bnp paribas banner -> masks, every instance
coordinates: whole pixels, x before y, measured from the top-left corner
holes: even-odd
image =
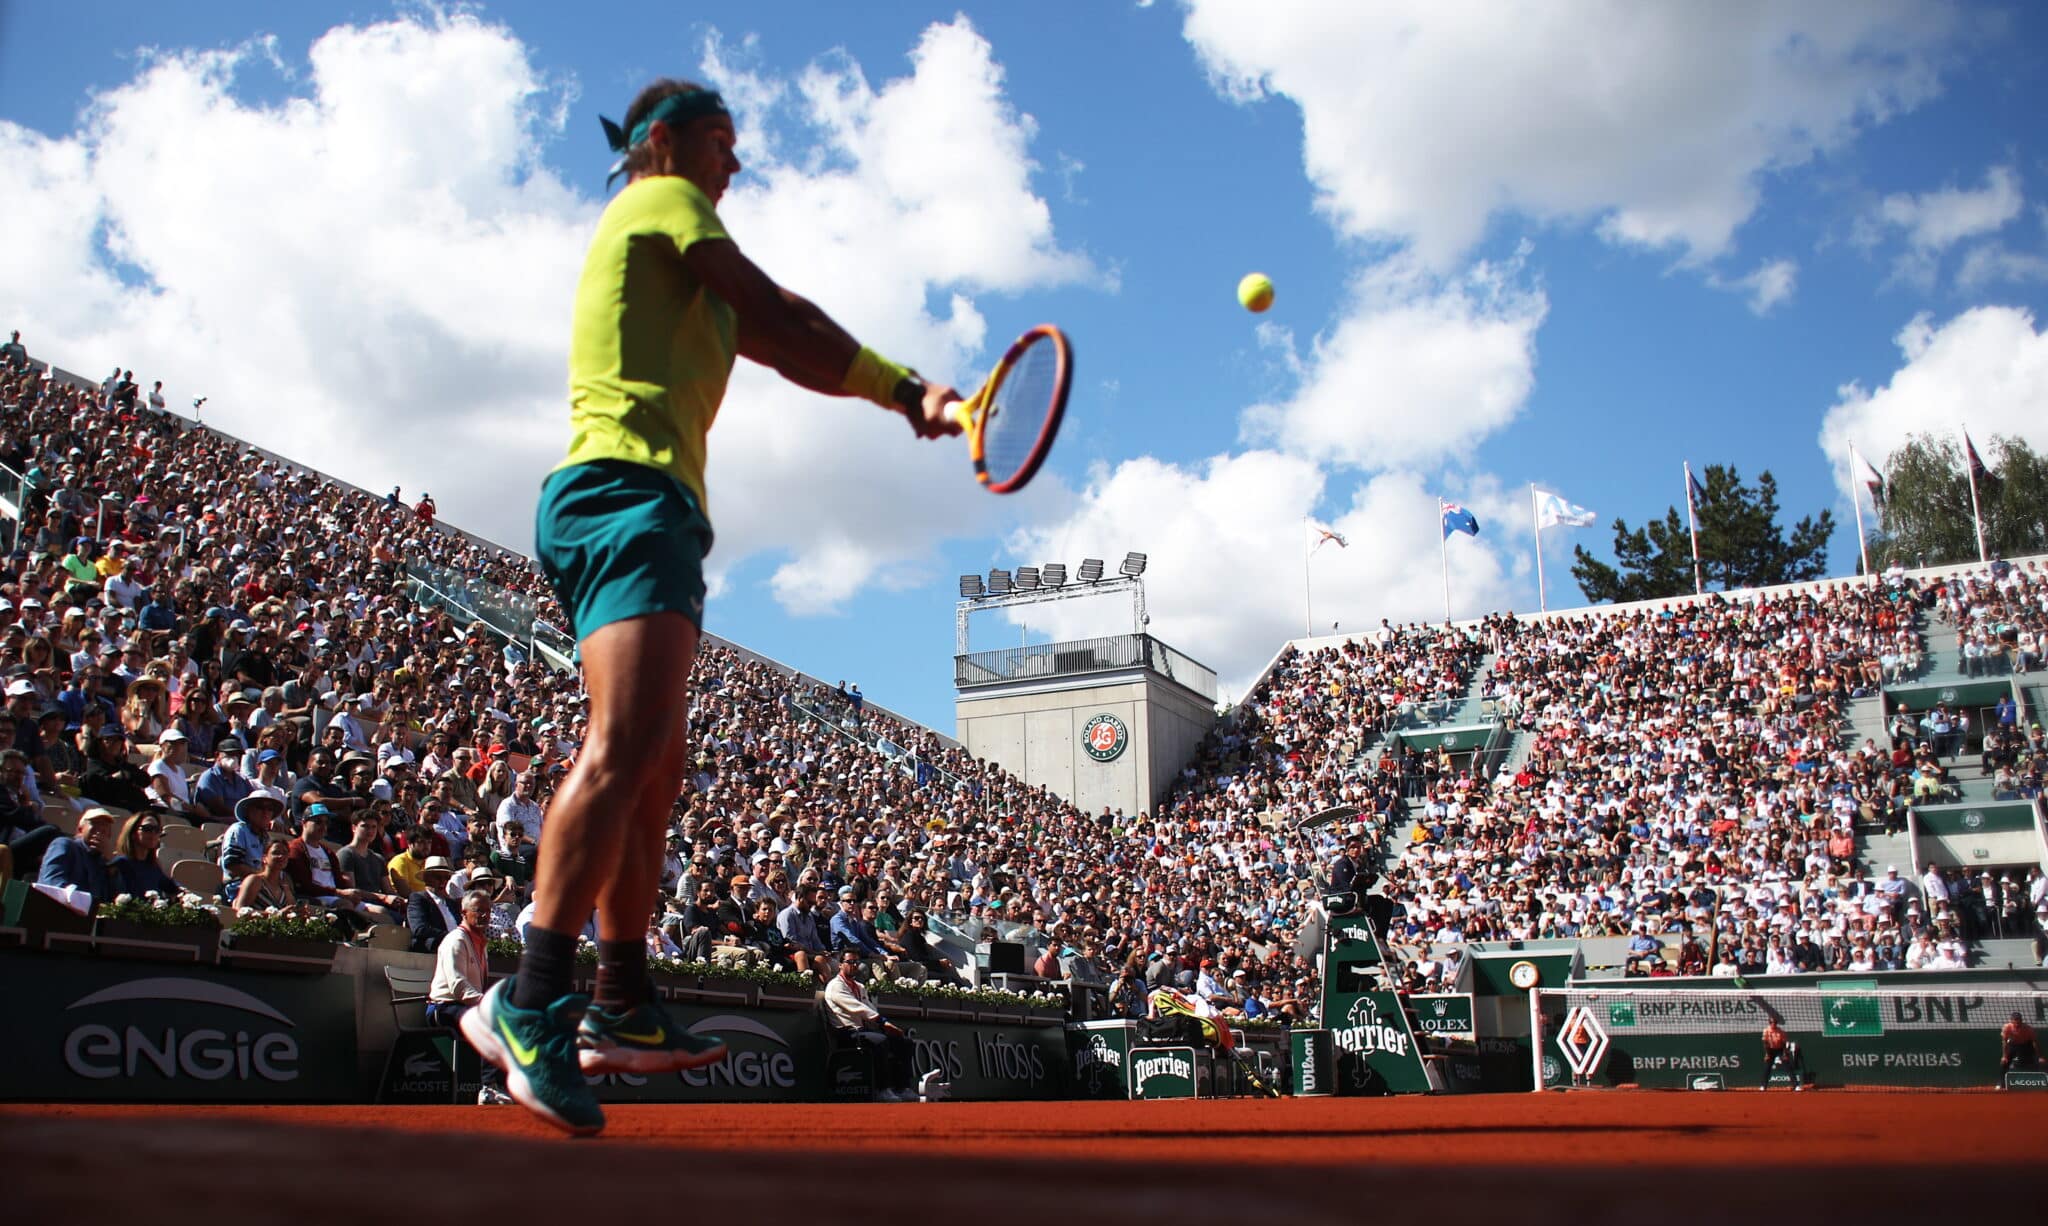
[[[6,985],[0,1023],[0,1099],[45,1101],[112,1100],[131,1102],[333,1102],[359,1099],[353,979],[337,975],[275,975],[208,969],[201,971],[121,961],[17,954],[0,956],[0,984]]]
[[[1341,1095],[1371,1095],[1426,1092],[1429,1087],[1416,1038],[1397,995],[1389,990],[1358,993],[1328,993],[1325,1020],[1337,1052],[1337,1093]]]

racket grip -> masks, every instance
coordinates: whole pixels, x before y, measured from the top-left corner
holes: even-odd
[[[971,429],[973,424],[974,411],[977,398],[966,398],[954,402],[949,409],[949,413],[953,421],[966,430]]]

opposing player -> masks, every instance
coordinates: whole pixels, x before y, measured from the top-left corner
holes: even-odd
[[[2001,1027],[2001,1074],[2008,1072],[2017,1067],[2033,1069],[2040,1062],[2036,1033],[2033,1027],[2026,1022],[2020,1012],[2014,1011],[2007,1022]]]
[[[699,1067],[718,1059],[723,1048],[680,1029],[647,991],[645,931],[656,901],[668,815],[685,773],[688,675],[698,648],[705,590],[701,564],[713,541],[705,488],[706,435],[720,407],[736,354],[767,366],[798,385],[824,394],[861,397],[904,415],[921,439],[959,433],[949,407],[959,396],[858,344],[815,305],[780,287],[743,255],[715,210],[739,165],[733,123],[718,94],[688,82],[661,79],[638,93],[620,126],[603,121],[627,183],[601,216],[576,290],[570,348],[571,440],[567,457],[545,480],[537,512],[538,555],[577,636],[589,701],[589,734],[552,806],[537,866],[534,921],[517,978],[496,984],[460,1024],[482,1056],[505,1069],[511,1095],[554,1125],[580,1136],[600,1131],[605,1117],[582,1074],[617,1071],[645,1074]],[[594,907],[599,918],[595,999],[571,992],[577,939]]]
[[[1773,1071],[1781,1067],[1786,1070],[1795,1091],[1805,1090],[1803,1062],[1798,1043],[1790,1038],[1776,1017],[1771,1017],[1760,1036],[1763,1057],[1763,1068],[1761,1088],[1767,1091]]]

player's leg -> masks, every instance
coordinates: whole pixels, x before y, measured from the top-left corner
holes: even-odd
[[[650,641],[602,662],[611,727],[622,731],[578,758],[578,794],[565,800],[595,823],[608,825],[617,838],[609,868],[591,881],[599,925],[597,994],[579,1029],[579,1063],[584,1072],[664,1073],[700,1067],[723,1056],[723,1042],[698,1038],[673,1022],[648,992],[646,927],[659,895],[659,879],[670,814],[684,774],[688,744],[687,677],[699,638],[697,627],[680,614],[662,613],[618,625],[643,626]],[[593,666],[593,653],[587,644],[584,653],[587,676]],[[590,684],[593,707],[599,703],[597,682]]]
[[[662,778],[687,719],[687,675],[695,654],[704,593],[701,563],[711,532],[693,496],[670,475],[646,466],[605,460],[556,470],[544,484],[536,515],[537,554],[578,635],[590,723],[574,767],[552,802],[536,870],[534,915],[517,979],[493,988],[463,1025],[478,1050],[507,1071],[512,1096],[551,1122],[577,1134],[601,1130],[604,1116],[582,1075],[580,1052],[589,999],[572,991],[576,946],[600,894],[628,861],[659,863],[659,834],[652,855],[641,855],[647,794],[658,785],[672,798],[677,776]],[[639,908],[635,942],[641,941],[654,892],[651,879]],[[644,981],[644,945],[636,951]]]
[[[641,841],[635,838],[648,769],[661,766],[677,714],[697,640],[696,627],[680,614],[653,614],[604,624],[580,643],[589,703],[589,732],[567,780],[552,800],[536,867],[534,915],[517,978],[494,988],[463,1022],[464,1032],[481,1053],[506,1070],[509,1091],[517,1101],[568,1132],[586,1134],[603,1128],[603,1113],[582,1075],[579,1037],[589,1000],[572,992],[577,943],[599,895]],[[642,940],[653,887],[650,881],[636,940]]]

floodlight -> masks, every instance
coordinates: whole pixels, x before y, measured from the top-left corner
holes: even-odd
[[[989,594],[994,595],[1008,594],[1012,589],[1012,577],[1009,571],[1001,569],[993,569],[989,572],[987,585]]]
[[[1125,576],[1135,578],[1140,576],[1144,573],[1147,563],[1147,555],[1143,553],[1133,552],[1127,554],[1120,567],[1120,573]]]
[[[1092,583],[1097,581],[1103,576],[1104,564],[1100,558],[1085,558],[1080,565],[1077,576],[1078,581]]]
[[[1014,579],[1014,586],[1017,591],[1026,592],[1037,590],[1040,584],[1040,570],[1036,567],[1024,566],[1017,569]]]
[[[1059,588],[1066,582],[1067,574],[1065,565],[1060,563],[1050,563],[1044,565],[1041,570],[1041,582],[1043,586],[1050,588]]]
[[[968,574],[959,576],[959,595],[964,598],[973,598],[982,596],[985,592],[982,577],[978,574]]]

